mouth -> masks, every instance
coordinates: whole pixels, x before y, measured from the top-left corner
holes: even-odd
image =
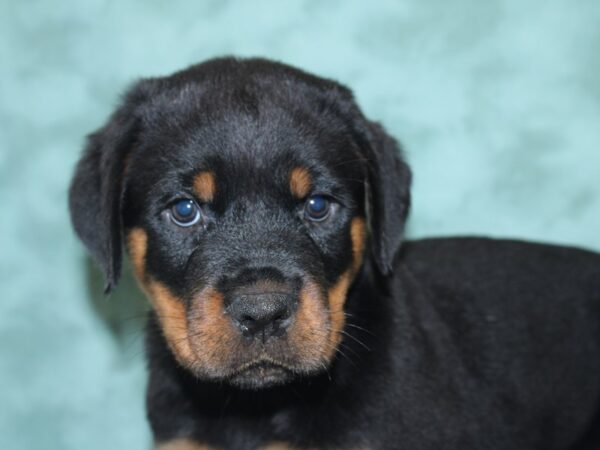
[[[292,368],[276,361],[268,359],[262,359],[244,364],[231,375],[228,380],[231,384],[243,389],[258,390],[284,384],[292,380],[294,376],[294,372]]]

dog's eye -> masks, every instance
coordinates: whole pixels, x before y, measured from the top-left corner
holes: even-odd
[[[197,223],[200,218],[200,210],[194,201],[190,199],[181,199],[174,203],[171,209],[171,220],[177,225],[185,227],[191,226]]]
[[[306,218],[312,221],[319,222],[325,220],[329,216],[331,204],[329,200],[325,197],[320,195],[309,196],[306,201],[304,210]]]

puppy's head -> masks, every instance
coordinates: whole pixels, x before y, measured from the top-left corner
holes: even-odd
[[[216,59],[164,78],[143,80],[134,86],[105,126],[90,137],[70,189],[70,209],[75,230],[104,271],[108,291],[116,285],[120,273],[122,244],[127,247],[138,281],[152,303],[168,345],[180,364],[200,378],[224,380],[241,387],[258,388],[283,383],[295,377],[320,372],[330,364],[343,335],[346,297],[366,258],[385,276],[389,273],[402,236],[402,226],[408,211],[410,172],[401,160],[395,142],[377,125],[366,120],[355,104],[350,91],[334,82],[312,76],[287,66],[263,60]]]

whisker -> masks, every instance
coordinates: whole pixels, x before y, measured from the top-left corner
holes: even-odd
[[[351,334],[343,330],[340,330],[340,333],[352,339],[368,351],[370,352],[371,350],[366,344]]]
[[[353,360],[339,348],[339,346],[335,348],[335,352],[340,354],[343,357],[350,363],[355,367],[357,367],[357,366]]]
[[[360,358],[360,355],[353,349],[347,345],[343,342],[341,342],[337,345],[340,347],[343,347],[345,351],[346,350],[352,353],[356,358]]]
[[[369,334],[372,336],[374,336],[376,335],[369,330],[363,327],[361,327],[355,324],[351,323],[347,322],[349,323],[346,323],[346,326],[354,328]]]
[[[322,361],[319,361],[320,366],[323,368],[327,376],[329,381],[331,382],[332,380],[332,378],[328,367],[326,363]]]

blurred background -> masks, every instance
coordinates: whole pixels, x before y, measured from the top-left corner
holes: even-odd
[[[101,274],[91,264],[69,226],[66,189],[86,135],[103,124],[125,87],[138,77],[164,75],[210,57],[227,54],[271,57],[340,81],[352,87],[363,110],[401,140],[414,171],[413,208],[408,228],[409,237],[466,234],[507,236],[600,249],[600,1],[562,1],[298,1],[147,1],[20,1],[0,0],[0,449],[150,449],[151,441],[144,410],[145,374],[142,331],[145,302],[133,284],[128,266],[118,291],[110,297],[103,297]]]

